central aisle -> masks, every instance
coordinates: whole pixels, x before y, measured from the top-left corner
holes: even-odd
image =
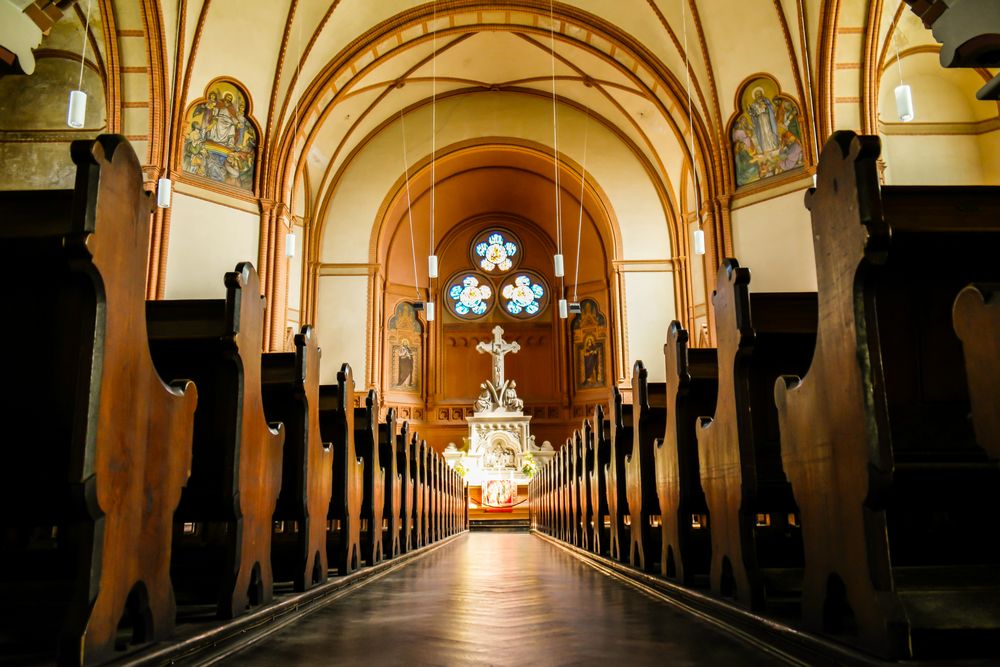
[[[470,533],[426,556],[354,592],[236,655],[231,662],[242,665],[516,665],[530,667],[541,665],[693,665],[774,665],[776,660],[592,568],[541,539],[525,533]]]

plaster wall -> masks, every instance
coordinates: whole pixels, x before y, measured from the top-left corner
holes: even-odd
[[[247,260],[257,264],[260,216],[175,192],[172,203],[166,279],[165,299],[221,298],[225,295],[224,274],[234,269],[237,263]]]
[[[803,202],[805,189],[732,211],[732,223],[735,255],[741,265],[750,268],[752,277],[750,289],[756,292],[786,292],[813,291],[817,289],[815,258],[811,235],[811,218]]]

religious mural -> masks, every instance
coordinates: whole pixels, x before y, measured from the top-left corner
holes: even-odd
[[[571,324],[572,333],[576,389],[603,388],[607,386],[605,357],[607,333],[607,320],[600,310],[598,303],[592,299],[583,299],[581,303],[581,312],[574,317]]]
[[[243,189],[252,190],[256,166],[258,139],[256,127],[249,117],[248,95],[236,83],[219,79],[210,84],[203,99],[197,100],[188,111],[185,122],[182,168],[184,172]]]
[[[503,479],[492,479],[485,481],[482,487],[482,502],[488,509],[499,508],[507,508],[512,507],[517,497],[517,482],[513,480]]]
[[[406,301],[398,303],[388,322],[387,333],[387,348],[391,354],[388,384],[390,390],[409,392],[420,394],[421,389],[421,371],[423,327],[412,304]]]
[[[804,158],[799,108],[794,101],[782,95],[775,81],[768,77],[758,77],[745,84],[739,93],[740,110],[732,126],[732,137],[737,187],[776,176],[804,166]]]

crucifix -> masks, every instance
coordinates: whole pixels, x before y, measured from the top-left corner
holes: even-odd
[[[520,349],[520,345],[516,342],[508,343],[502,340],[502,336],[504,332],[500,326],[496,326],[492,331],[494,336],[492,343],[481,341],[476,346],[477,351],[481,353],[489,353],[492,357],[492,382],[497,391],[502,391],[504,384],[504,357],[507,353],[512,352],[517,353]]]

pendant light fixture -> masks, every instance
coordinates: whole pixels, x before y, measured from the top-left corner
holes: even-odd
[[[568,315],[568,303],[564,296],[565,292],[565,270],[563,248],[561,196],[558,139],[558,122],[556,88],[555,50],[554,29],[555,25],[554,18],[553,0],[550,0],[550,55],[551,77],[552,120],[553,132],[553,152],[556,236],[556,253],[553,258],[554,270],[554,275],[560,279],[560,287],[558,305],[559,318],[565,319]]]
[[[171,206],[172,198],[172,182],[169,176],[172,141],[169,140],[174,124],[174,97],[180,65],[182,49],[181,40],[181,26],[184,19],[181,0],[178,0],[176,9],[177,23],[175,34],[175,60],[168,103],[168,124],[166,130],[167,142],[165,160],[165,174],[157,180],[156,201],[159,208],[166,209]]]
[[[400,114],[401,139],[404,170],[404,181],[406,196],[407,212],[414,280],[415,302],[417,309],[422,308],[421,297],[418,285],[417,263],[415,249],[415,237],[413,224],[411,200],[411,194],[408,169],[408,157],[404,109],[401,105]]]
[[[698,175],[697,160],[694,153],[693,116],[690,67],[689,60],[687,22],[687,0],[680,0],[682,7],[683,39],[685,64],[688,120],[689,154],[692,162],[693,184],[696,200],[697,225],[693,237],[693,250],[696,255],[705,255],[705,236],[702,227],[700,189]]]
[[[914,119],[915,114],[911,87],[904,82],[899,49],[897,32],[898,24],[893,29],[892,37],[895,53],[899,79],[899,85],[895,87],[894,93],[897,112],[898,117],[901,122],[910,122]],[[899,12],[902,13],[903,9],[900,4]]]
[[[89,34],[89,21],[92,4],[92,0],[88,0],[83,41],[81,52],[79,77],[77,89],[70,91],[67,113],[67,124],[70,128],[79,129],[83,127],[85,123],[87,100],[87,95],[82,89],[82,82],[84,67],[86,59],[87,42]]]
[[[435,320],[435,313],[432,289],[432,280],[438,277],[438,258],[435,252],[436,193],[436,54],[437,50],[436,43],[437,15],[436,0],[433,1],[432,37],[432,99],[431,112],[432,120],[431,137],[432,141],[431,162],[431,182],[430,205],[428,271],[428,297],[425,307],[425,316],[428,322]]]
[[[584,136],[583,159],[581,173],[581,182],[579,202],[578,228],[574,283],[573,299],[568,305],[568,311],[572,313],[577,314],[581,312],[578,294],[580,260],[582,241],[582,222],[584,207],[584,201],[586,181],[586,172],[588,152],[589,126],[590,122],[589,106],[584,110],[586,111],[584,131]]]

